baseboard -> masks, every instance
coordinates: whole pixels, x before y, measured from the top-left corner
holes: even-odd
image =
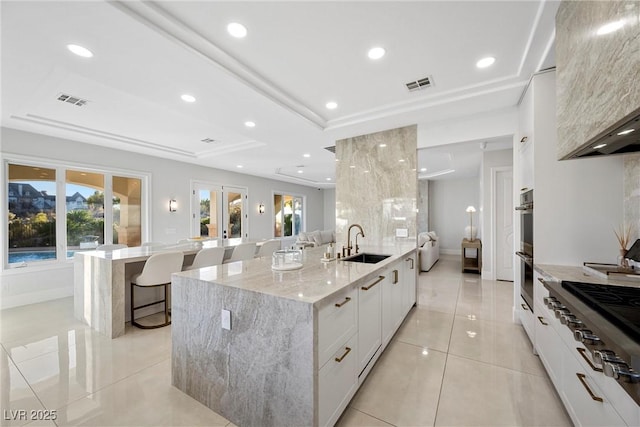
[[[15,295],[13,296],[3,296],[1,300],[0,309],[6,309],[43,302],[68,297],[72,297],[74,293],[73,285],[69,287],[58,288],[34,292]]]
[[[441,254],[450,255],[454,255],[461,256],[462,252],[461,253],[461,249],[442,249],[441,247],[440,252]]]

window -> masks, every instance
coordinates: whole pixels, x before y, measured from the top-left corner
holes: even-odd
[[[8,255],[5,262],[11,267],[31,265],[35,263],[73,258],[74,252],[92,250],[102,243],[123,243],[129,246],[139,246],[142,240],[143,222],[143,190],[144,178],[115,175],[105,171],[99,172],[65,167],[47,168],[33,164],[7,163],[7,177],[8,217],[6,246]],[[55,197],[63,192],[65,197]]]
[[[8,263],[20,263],[56,259],[56,170],[46,168],[10,164],[8,168]]]
[[[303,196],[298,196],[274,193],[274,237],[286,237],[297,236],[303,229]]]

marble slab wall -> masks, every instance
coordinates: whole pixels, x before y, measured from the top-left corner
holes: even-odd
[[[314,352],[313,305],[174,274],[172,282],[172,385],[233,422],[237,426],[272,426],[315,425],[317,416],[314,412],[314,376],[316,361]],[[231,310],[231,330],[222,330],[221,309]]]
[[[640,238],[640,153],[637,154],[624,155],[624,219],[625,227],[631,226],[633,231],[632,238],[632,242]]]
[[[394,241],[397,229],[406,229],[409,238],[415,238],[417,233],[416,203],[417,195],[417,125],[405,127],[336,141],[336,236],[338,248],[346,244],[348,226],[355,223],[360,224],[365,231],[365,239],[359,238],[359,242],[371,244]],[[350,236],[355,244],[355,232]]]
[[[429,204],[429,195],[428,191],[429,185],[429,180],[419,180],[418,183],[417,223],[417,233],[431,231],[429,228],[428,208]]]
[[[556,18],[557,115],[558,129],[558,158],[562,159],[584,145],[588,141],[640,107],[640,29],[640,1],[565,1],[561,3]],[[596,31],[603,25],[615,21],[624,21],[624,26],[616,32],[597,36]]]

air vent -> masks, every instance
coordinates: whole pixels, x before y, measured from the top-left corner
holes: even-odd
[[[407,88],[410,92],[422,89],[424,89],[431,86],[432,84],[432,78],[430,77],[427,77],[414,81],[409,82],[405,84]]]
[[[88,100],[84,99],[74,96],[62,93],[58,95],[57,100],[68,103],[78,106],[83,106],[89,102]]]
[[[207,143],[210,144],[215,142],[219,142],[218,141],[210,138],[206,138],[201,140],[201,142]]]
[[[325,147],[325,149],[335,154],[336,147],[334,146],[328,146],[330,147]]]

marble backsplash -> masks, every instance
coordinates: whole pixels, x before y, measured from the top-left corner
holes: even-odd
[[[558,159],[563,158],[635,110],[640,106],[640,20],[640,1],[563,1],[556,16],[557,115],[558,121]],[[622,21],[626,24],[619,31],[597,36],[596,31],[603,25],[615,21]]]
[[[395,240],[397,229],[406,229],[409,238],[415,238],[417,231],[416,203],[417,195],[417,125],[405,127],[336,141],[336,240],[339,248],[346,244],[348,226],[355,223],[360,224],[365,231],[365,239],[359,238],[359,243],[367,243],[371,244]],[[352,232],[351,238],[355,245],[355,233]]]
[[[624,156],[624,220],[625,227],[632,226],[632,242],[636,239],[640,238],[640,153],[635,154],[629,154]]]

